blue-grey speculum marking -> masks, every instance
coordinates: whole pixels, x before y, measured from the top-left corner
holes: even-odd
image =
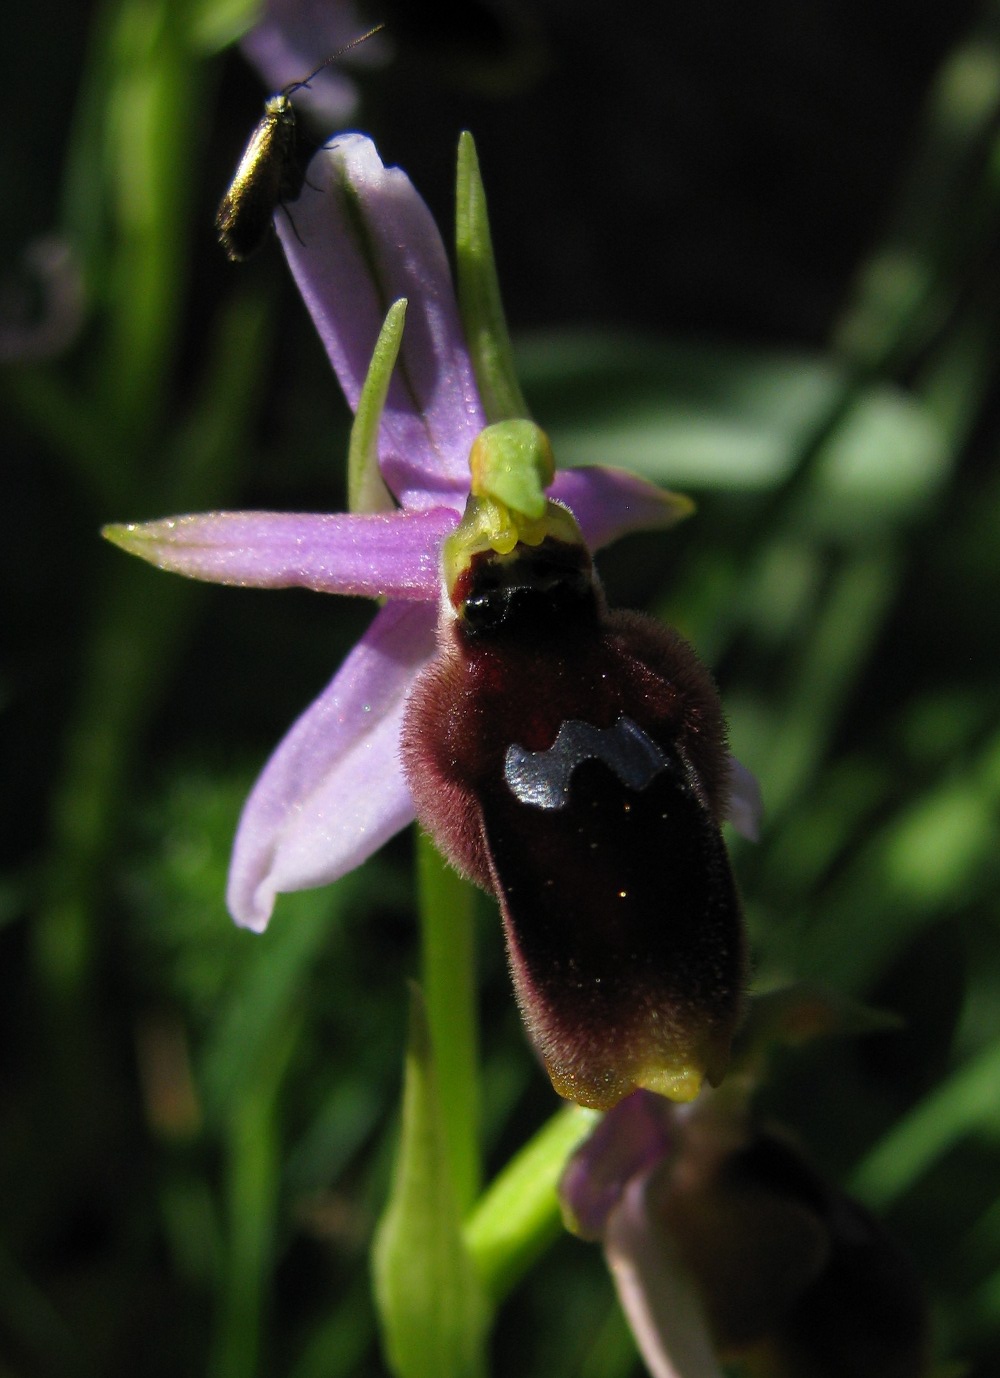
[[[515,797],[522,803],[544,809],[555,810],[568,806],[572,775],[578,766],[589,760],[599,760],[609,767],[624,786],[635,792],[645,789],[668,764],[666,754],[629,718],[623,715],[612,727],[601,729],[581,720],[564,720],[551,747],[541,751],[530,751],[515,743],[507,749],[504,765],[504,777]]]

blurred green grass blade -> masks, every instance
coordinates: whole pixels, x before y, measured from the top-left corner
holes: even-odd
[[[545,417],[559,466],[612,463],[673,486],[749,490],[775,487],[790,473],[800,454],[839,397],[847,376],[819,357],[633,336],[612,337],[579,332],[521,340],[517,353],[518,371],[535,413]]]
[[[190,1165],[178,1161],[169,1165],[170,1176],[160,1189],[160,1212],[173,1267],[178,1277],[193,1285],[200,1291],[208,1293],[217,1285],[223,1272],[224,1249],[222,1227],[214,1196],[207,1177],[190,1172]]]
[[[3,1328],[5,1348],[23,1355],[34,1371],[43,1374],[59,1374],[63,1378],[98,1378],[98,1371],[88,1357],[80,1335],[68,1325],[59,1306],[30,1277],[8,1250],[7,1244],[0,1242],[0,1324]]]
[[[260,0],[189,0],[188,11],[192,44],[205,55],[213,54],[238,41],[257,20],[261,12]]]
[[[766,749],[765,811],[770,824],[791,805],[814,777],[831,738],[839,716],[878,631],[898,578],[898,562],[890,548],[868,552],[843,561],[803,631],[785,689],[774,700],[769,742]]]
[[[913,1187],[923,1173],[968,1134],[984,1134],[994,1144],[1000,1140],[1000,1040],[967,1061],[896,1124],[859,1166],[853,1177],[852,1190],[876,1209],[884,1209]]]
[[[283,896],[271,924],[263,934],[245,934],[245,942],[253,948],[247,966],[218,1015],[200,1059],[200,1077],[207,1116],[218,1122],[228,1119],[259,1075],[258,1067],[267,1064],[273,1043],[280,1038],[293,1012],[298,1008],[311,970],[337,923],[358,892],[357,872],[322,890]]]
[[[952,455],[936,416],[906,392],[888,386],[864,387],[824,357],[631,337],[615,340],[579,333],[524,342],[519,349],[520,369],[538,414],[545,415],[560,466],[613,462],[670,485],[732,491],[779,489],[808,457],[808,476],[781,501],[790,507],[781,520],[799,528],[804,520],[811,535],[832,534],[856,544],[885,525],[901,525],[924,511],[946,475]]]
[[[491,1301],[499,1302],[563,1230],[557,1187],[568,1157],[598,1121],[597,1113],[578,1106],[567,1106],[557,1112],[511,1160],[487,1188],[465,1225],[465,1240]]]
[[[801,978],[830,980],[846,992],[862,993],[887,961],[934,918],[957,914],[966,906],[995,894],[1000,864],[996,842],[996,820],[1000,804],[1000,780],[994,779],[997,745],[980,746],[971,763],[943,779],[936,788],[906,799],[872,830],[850,862],[800,922],[776,929],[769,943]],[[843,915],[851,915],[850,929],[845,930]],[[780,852],[770,864],[779,864]]]
[[[356,1378],[367,1371],[365,1361],[376,1337],[370,1302],[367,1275],[362,1274],[338,1297],[333,1312],[315,1325],[302,1352],[288,1369],[288,1378]]]
[[[195,178],[192,164],[200,148],[194,134],[201,117],[202,88],[196,62],[186,45],[182,9],[170,0],[141,0],[122,9],[115,37],[114,74],[107,93],[105,164],[108,186],[113,189],[113,258],[109,261],[106,282],[109,325],[106,356],[98,379],[110,386],[109,409],[116,403],[125,434],[141,435],[157,424],[165,404],[180,315],[187,282],[189,217]]]
[[[417,878],[421,939],[421,976],[433,1049],[439,1100],[452,1166],[451,1175],[459,1211],[464,1215],[477,1195],[480,1181],[480,1123],[475,954],[475,893],[471,885],[446,864],[431,840],[420,830],[417,842]]]
[[[914,140],[914,154],[892,207],[893,221],[882,244],[861,269],[855,292],[834,335],[835,348],[841,354],[871,368],[900,357],[900,345],[911,358],[946,317],[956,290],[955,271],[961,272],[996,232],[996,189],[984,151],[996,136],[996,121],[1000,103],[1000,54],[997,50],[991,6],[986,5],[970,33],[946,57],[928,92],[922,125]]]
[[[165,580],[136,561],[123,561],[117,552],[98,550],[101,576],[93,592],[93,609],[78,678],[77,701],[68,729],[61,773],[52,788],[51,860],[32,941],[42,986],[58,1002],[81,991],[88,980],[94,937],[91,927],[108,857],[112,852],[136,747],[180,647],[192,609],[205,594],[187,581]],[[266,351],[267,308],[259,298],[235,297],[217,320],[201,392],[187,423],[178,431],[163,498],[168,511],[223,505],[247,448]]]
[[[61,219],[77,255],[92,296],[97,295],[106,269],[110,215],[106,177],[107,160],[105,150],[108,93],[116,77],[115,36],[123,0],[104,0],[98,7],[89,34],[88,48],[82,65],[81,86],[73,116],[65,165]]]
[[[283,1027],[272,1028],[264,1056],[257,1058],[239,1093],[229,1106],[224,1135],[226,1158],[226,1230],[215,1333],[208,1364],[208,1378],[251,1378],[262,1369],[264,1310],[275,1262],[281,1156],[280,1117],[276,1100],[301,1028],[303,1013],[300,1006],[286,1011]]]
[[[1000,1326],[1000,1268],[998,1268],[959,1306],[959,1313],[963,1335],[968,1335],[974,1341],[992,1343]]]
[[[120,0],[105,6],[94,29],[71,139],[65,182],[64,211],[67,232],[80,257],[90,296],[104,318],[89,357],[91,384],[121,441],[157,432],[170,380],[179,316],[185,299],[192,195],[197,181],[193,165],[201,150],[196,135],[202,116],[202,74],[187,41],[185,7],[170,0]]]
[[[433,1047],[421,993],[413,988],[404,1084],[401,1136],[388,1204],[378,1228],[372,1258],[375,1292],[386,1358],[395,1378],[480,1378],[486,1372],[483,1346],[487,1317],[485,1300],[462,1235],[459,1212],[451,1175],[451,1159],[439,1097]]]
[[[275,348],[273,303],[267,294],[249,288],[229,295],[213,322],[208,351],[192,406],[179,417],[164,453],[165,469],[157,499],[163,507],[151,517],[218,506],[244,466],[260,411],[262,381]],[[142,491],[148,503],[150,486],[147,474]]]
[[[133,490],[133,476],[125,466],[109,464],[109,456],[125,450],[125,438],[118,438],[118,416],[107,414],[97,400],[49,366],[40,364],[16,368],[5,368],[0,379],[4,399],[23,426],[65,464],[93,499],[95,508],[105,512],[121,505]]]
[[[369,1069],[342,1067],[337,1079],[330,1087],[312,1120],[295,1143],[289,1146],[286,1156],[285,1176],[289,1189],[294,1193],[306,1193],[323,1189],[343,1171],[351,1159],[374,1132],[384,1111],[384,1090],[381,1084],[373,1083]]]
[[[865,390],[821,447],[816,457],[813,480],[788,518],[790,525],[812,536],[831,537],[856,545],[906,527],[916,519],[925,517],[951,470],[956,455],[930,411],[900,389],[881,388]]]
[[[596,1341],[587,1351],[579,1368],[577,1378],[627,1378],[636,1373],[638,1360],[635,1340],[620,1306],[616,1301],[609,1307],[607,1317],[598,1334]]]

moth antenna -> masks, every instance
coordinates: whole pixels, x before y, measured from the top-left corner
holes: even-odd
[[[307,247],[298,230],[288,205],[281,203],[276,209],[284,212],[292,228],[298,242],[303,248]]]
[[[355,48],[386,28],[386,22],[381,22],[366,32],[337,49],[324,60],[307,78],[294,82],[283,89],[281,95],[288,96],[300,89],[308,87],[310,82],[325,68]]]

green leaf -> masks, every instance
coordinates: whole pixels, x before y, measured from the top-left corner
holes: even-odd
[[[348,460],[348,506],[350,511],[365,513],[390,511],[396,506],[381,476],[378,459],[378,432],[392,374],[401,346],[407,302],[402,297],[390,307],[377,339],[361,393],[351,433]]]
[[[493,253],[486,202],[474,141],[470,133],[464,131],[459,142],[456,199],[456,251],[458,300],[466,339],[487,420],[491,422],[528,418],[530,414],[517,380]]]
[[[980,1134],[994,1144],[1000,1132],[1000,1113],[996,1093],[1000,1072],[1000,1042],[995,1042],[957,1069],[894,1127],[865,1159],[855,1174],[851,1188],[867,1203],[884,1210],[914,1185],[918,1178],[960,1140],[969,1135]]]
[[[561,466],[614,463],[671,486],[767,491],[785,480],[846,386],[846,374],[823,358],[628,335],[612,336],[581,332],[547,335],[518,343],[518,370],[535,412],[543,417]]]
[[[430,1036],[422,995],[414,986],[406,1057],[401,1139],[388,1205],[377,1232],[373,1254],[375,1293],[388,1365],[398,1378],[476,1378],[486,1372],[482,1348],[487,1315],[483,1294],[462,1235]]]

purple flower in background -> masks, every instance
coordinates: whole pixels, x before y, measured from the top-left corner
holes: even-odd
[[[370,140],[349,134],[312,160],[308,184],[295,207],[295,230],[279,214],[278,232],[289,263],[351,408],[357,407],[388,305],[406,298],[406,328],[377,431],[378,473],[367,474],[358,511],[334,514],[210,513],[106,529],[108,538],[163,568],[213,582],[272,588],[295,586],[387,600],[330,683],[279,743],[247,800],[235,840],[227,899],[236,922],[258,931],[267,925],[277,894],[327,884],[358,865],[415,816],[399,758],[400,725],[409,688],[434,651],[440,589],[439,554],[442,540],[460,519],[469,492],[469,450],[487,422],[464,340],[445,250],[431,215],[402,170],[383,166]],[[678,499],[631,475],[599,467],[559,472],[549,492],[573,511],[589,545],[599,546],[634,528],[671,525],[679,515]]]
[[[342,0],[265,0],[258,21],[242,40],[241,48],[248,61],[256,68],[269,90],[277,91],[304,80],[331,56],[352,42],[369,27],[353,5]],[[309,86],[295,92],[295,106],[324,128],[342,127],[357,104],[357,87],[345,70],[345,65],[372,66],[384,62],[387,40],[382,33],[354,48],[344,63],[338,61],[316,73]]]

